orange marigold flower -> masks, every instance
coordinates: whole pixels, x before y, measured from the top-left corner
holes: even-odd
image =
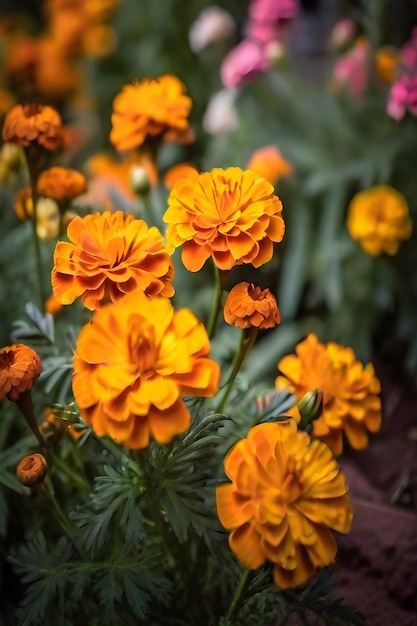
[[[33,487],[43,482],[45,478],[48,468],[46,459],[42,454],[36,453],[24,457],[17,466],[16,473],[17,478],[22,485],[29,487]]]
[[[307,581],[317,569],[333,562],[337,551],[336,541],[329,529],[345,534],[350,530],[353,515],[346,482],[330,449],[321,441],[312,439],[304,432],[298,431],[293,420],[285,422],[259,424],[249,431],[247,438],[237,442],[225,459],[225,472],[232,483],[219,486],[216,491],[217,510],[220,521],[225,528],[232,531],[229,537],[229,546],[239,560],[250,569],[257,569],[267,560],[273,563],[273,576],[275,584],[282,588],[294,587]]]
[[[376,256],[384,252],[390,255],[396,255],[401,241],[409,238],[412,231],[412,224],[407,203],[403,195],[396,190],[388,186],[376,186],[358,193],[353,198],[348,209],[347,227],[352,238],[358,240],[364,251],[371,255]]]
[[[381,388],[372,364],[368,363],[365,367],[357,360],[353,350],[333,342],[321,344],[314,332],[296,346],[296,355],[285,356],[278,364],[278,369],[284,375],[276,377],[276,387],[286,386],[300,399],[308,392],[317,389],[323,391],[323,406],[321,416],[313,421],[313,435],[321,438],[331,447],[335,454],[340,454],[343,449],[343,432],[352,447],[356,449],[364,449],[368,444],[368,432],[378,432],[381,422],[381,401],[379,395]]]
[[[62,146],[64,137],[62,121],[57,111],[51,107],[32,103],[34,104],[16,105],[9,111],[4,121],[2,137],[5,142],[15,143],[21,146],[26,147],[34,142],[44,147],[45,149],[53,151],[59,150]]]
[[[250,171],[243,171],[235,166],[225,170],[217,168],[193,178],[180,179],[170,193],[168,200],[169,205],[163,219],[169,224],[166,233],[168,247],[173,248],[183,245],[182,252],[182,260],[186,268],[191,271],[199,271],[210,255],[219,269],[228,270],[237,264],[250,263],[255,267],[260,267],[271,259],[273,252],[273,242],[278,242],[282,240],[285,228],[282,212],[282,203],[275,194],[271,184]]]
[[[174,140],[176,135],[183,133],[188,127],[188,117],[191,107],[191,100],[184,92],[184,85],[177,77],[170,75],[164,75],[157,79],[148,79],[125,86],[121,92],[115,97],[113,105],[114,111],[112,115],[112,129],[110,135],[111,142],[117,149],[122,151],[135,148],[143,144],[148,135],[153,136],[163,135],[168,132],[170,133],[170,140]]]
[[[163,182],[165,187],[169,190],[173,188],[178,181],[184,178],[189,178],[196,179],[198,175],[198,171],[192,164],[186,163],[179,163],[168,170],[165,175]]]
[[[37,187],[37,191],[38,195],[54,199],[58,201],[68,199],[72,199],[82,194],[86,191],[87,185],[84,175],[73,169],[61,167],[53,167],[43,171],[39,177]]]
[[[247,165],[247,169],[252,171],[274,185],[281,177],[290,176],[293,172],[293,168],[291,163],[284,158],[276,146],[270,145],[259,149],[253,153]]]
[[[0,403],[7,396],[9,400],[16,402],[21,393],[29,390],[41,373],[43,369],[40,357],[36,352],[27,346],[22,344],[14,344],[0,349]]]
[[[241,282],[231,289],[224,306],[224,318],[227,323],[243,329],[254,327],[262,329],[274,328],[281,320],[276,300],[274,296],[269,289],[262,289],[246,282]]]
[[[217,390],[219,375],[219,365],[208,357],[210,344],[204,327],[189,309],[182,309],[175,313],[169,300],[158,296],[152,299],[147,298],[143,292],[129,294],[115,304],[108,304],[98,311],[91,322],[82,329],[78,341],[74,361],[73,392],[83,418],[99,436],[108,435],[114,440],[133,449],[147,447],[151,435],[158,443],[166,443],[176,435],[187,430],[190,423],[190,414],[181,397],[189,395],[203,397],[213,396]]]
[[[145,292],[149,296],[161,295],[172,296],[174,292],[171,282],[174,274],[174,265],[163,243],[162,235],[156,227],[148,228],[146,222],[135,218],[131,215],[125,217],[120,210],[113,214],[108,212],[92,214],[82,218],[78,216],[71,220],[67,228],[68,237],[72,243],[58,242],[54,254],[54,267],[52,273],[52,286],[56,299],[63,304],[69,304],[81,296],[84,306],[91,310],[98,309],[106,301],[116,302],[127,293],[139,290]]]

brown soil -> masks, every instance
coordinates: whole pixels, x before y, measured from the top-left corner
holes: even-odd
[[[338,561],[336,568],[337,585],[333,592],[360,610],[369,626],[417,626],[417,389],[396,376],[384,362],[377,365],[377,373],[382,383],[383,421],[381,432],[373,438],[368,449],[362,452],[349,452],[343,455],[341,465],[349,483],[354,512],[353,528],[348,535],[340,538]]]

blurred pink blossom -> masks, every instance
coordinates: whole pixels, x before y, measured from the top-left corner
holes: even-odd
[[[350,50],[337,59],[333,69],[333,84],[337,87],[346,87],[355,95],[360,95],[363,91],[365,87],[367,76],[367,55],[368,45],[365,40],[358,40]]]
[[[335,24],[331,32],[330,37],[330,46],[332,50],[340,50],[346,47],[350,43],[353,38],[355,34],[356,28],[352,20],[348,18],[342,18]]]
[[[389,116],[397,120],[402,119],[408,110],[413,115],[417,115],[417,75],[413,75],[404,73],[394,84],[391,88],[387,108],[387,112]]]
[[[269,69],[271,65],[271,61],[266,54],[264,48],[250,40],[244,39],[234,48],[230,51],[223,61],[220,72],[221,79],[223,84],[226,88],[232,88],[238,85],[243,81],[251,77],[257,73],[263,72]]]
[[[272,67],[272,62],[281,58],[284,47],[276,44],[280,44],[280,36],[285,27],[287,22],[295,19],[298,13],[298,0],[252,0],[249,9],[248,21],[245,30],[245,38],[233,49],[229,53],[224,60],[220,72],[222,82],[225,87],[230,88],[234,87],[258,73],[264,72]]]
[[[229,37],[235,31],[235,24],[231,15],[225,10],[220,7],[212,5],[202,11],[190,27],[189,36],[190,49],[197,54],[211,43]]]
[[[401,63],[405,66],[410,69],[417,70],[417,27],[414,27],[410,38],[403,47],[401,53]]]
[[[291,20],[296,18],[298,13],[298,4],[297,0],[252,0],[249,10],[249,19],[253,21],[262,22],[276,22],[280,20]]]

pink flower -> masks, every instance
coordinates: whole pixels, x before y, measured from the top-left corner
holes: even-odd
[[[410,38],[403,47],[401,53],[401,63],[408,68],[412,70],[417,70],[417,27],[414,27]]]
[[[220,74],[223,85],[227,88],[232,88],[238,85],[255,74],[263,72],[269,69],[271,63],[263,48],[250,40],[244,39],[234,48],[230,51],[223,61]]]
[[[291,20],[296,18],[298,13],[298,2],[295,0],[252,0],[249,10],[249,19],[258,22],[276,22],[279,20]]]
[[[346,87],[355,95],[359,95],[363,92],[367,78],[367,55],[368,45],[365,40],[358,40],[351,49],[339,58],[336,62],[333,69],[333,81],[337,87]]]
[[[346,47],[353,38],[355,33],[355,26],[352,20],[348,18],[342,18],[335,24],[331,32],[330,37],[330,46],[332,50],[340,50]]]
[[[413,115],[417,115],[417,75],[413,75],[405,73],[393,85],[390,92],[387,108],[387,112],[389,116],[397,120],[402,119],[408,110]]]

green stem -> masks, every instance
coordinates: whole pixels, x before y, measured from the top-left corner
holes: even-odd
[[[46,480],[41,489],[41,493],[48,507],[53,514],[57,522],[65,534],[70,540],[82,558],[86,560],[86,556],[77,539],[76,539],[74,531],[70,522],[55,498],[51,482]]]
[[[40,311],[44,312],[44,307],[46,299],[43,283],[43,269],[40,244],[39,238],[37,232],[37,205],[38,201],[37,184],[40,171],[39,163],[37,161],[37,156],[28,148],[25,153],[27,165],[29,173],[30,183],[32,194],[33,213],[32,216],[32,231],[38,279],[38,284],[40,303]]]
[[[32,398],[31,393],[31,389],[25,391],[20,394],[16,401],[16,405],[24,417],[28,425],[37,439],[42,448],[42,449],[46,449],[47,445],[42,435],[39,430],[38,424],[34,415]]]
[[[245,594],[249,585],[254,572],[254,570],[246,569],[243,573],[237,586],[227,613],[226,620],[230,623],[238,613],[239,610],[244,599]]]
[[[215,264],[215,288],[214,301],[212,310],[208,326],[208,335],[209,339],[212,339],[214,335],[217,321],[221,306],[222,294],[227,282],[229,271],[219,269]]]
[[[60,458],[60,457],[50,450],[49,451],[49,455],[51,456],[52,462],[62,473],[66,475],[73,484],[82,491],[86,493],[91,492],[91,486],[84,477],[75,473],[67,463]]]
[[[235,379],[242,365],[244,360],[251,349],[256,339],[258,329],[253,327],[253,328],[244,330],[241,335],[239,347],[234,359],[232,371],[230,376],[222,399],[218,408],[218,413],[223,413],[228,399],[233,387]]]

